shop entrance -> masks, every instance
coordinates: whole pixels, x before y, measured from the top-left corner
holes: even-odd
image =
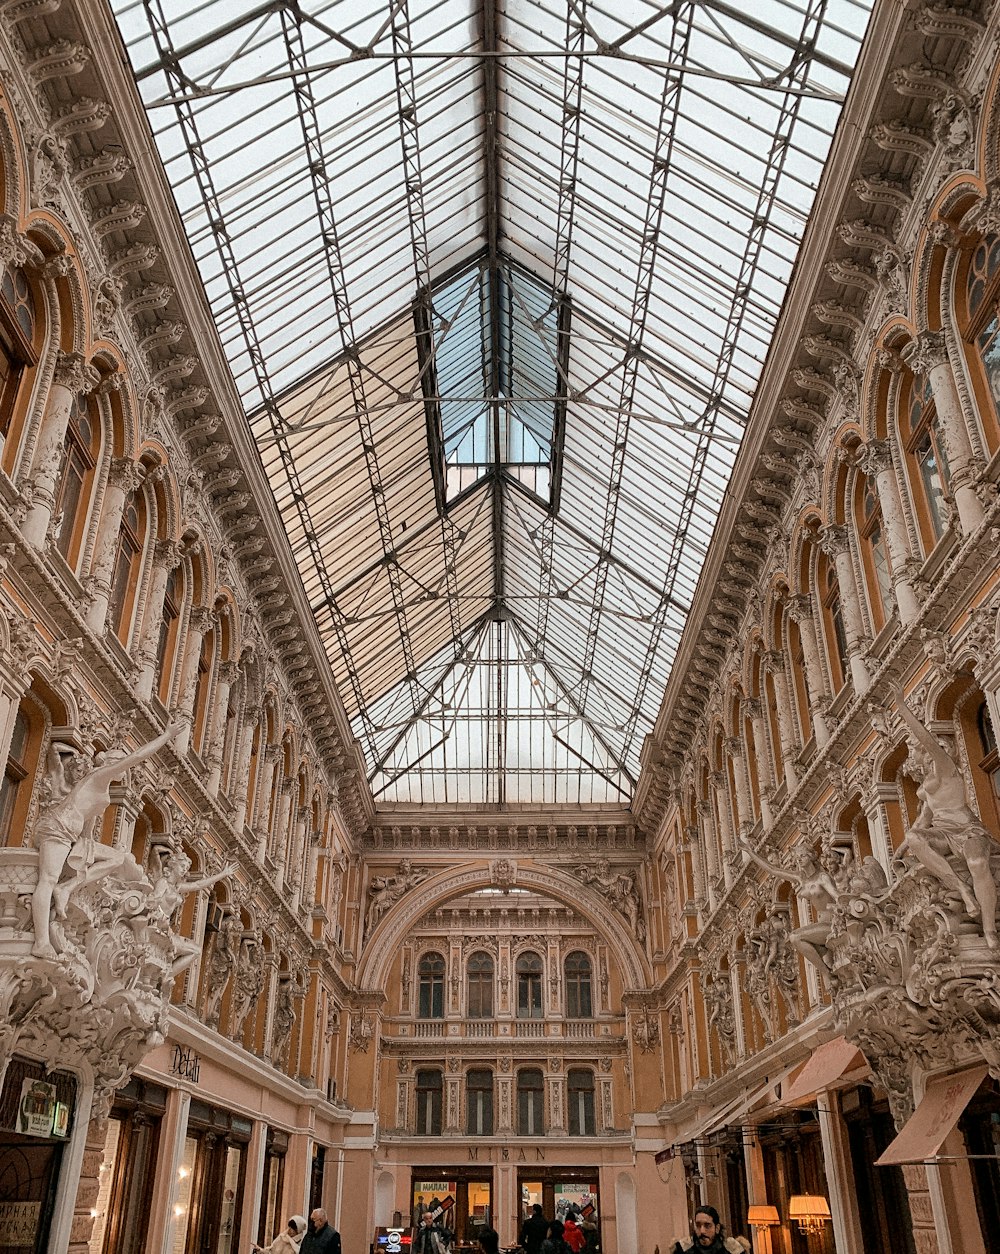
[[[76,1097],[76,1079],[65,1073],[45,1073],[39,1064],[14,1057],[8,1065],[0,1098],[0,1246],[5,1254],[43,1254],[48,1248],[48,1240],[65,1140],[69,1134]]]
[[[579,1214],[586,1239],[585,1254],[590,1254],[600,1248],[600,1213],[599,1174],[597,1169],[574,1169],[557,1167],[540,1172],[537,1168],[518,1170],[518,1187],[520,1199],[520,1223],[531,1214],[533,1205],[541,1205],[545,1218],[564,1221],[571,1211]]]
[[[446,1208],[438,1222],[455,1233],[456,1243],[455,1248],[477,1248],[478,1231],[486,1224],[493,1226],[492,1172],[479,1169],[444,1168],[439,1170],[426,1168],[411,1176],[411,1225],[417,1227],[423,1214],[434,1209],[448,1198],[454,1199],[454,1205]]]
[[[240,1222],[246,1166],[246,1151],[251,1131],[251,1121],[192,1101],[182,1162],[179,1171],[177,1213],[179,1220],[187,1216],[186,1228],[178,1231],[172,1254],[238,1254],[240,1247]]]

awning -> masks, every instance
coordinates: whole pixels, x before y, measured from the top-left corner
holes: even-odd
[[[915,1111],[885,1152],[876,1161],[876,1165],[893,1165],[922,1162],[935,1157],[941,1145],[957,1123],[967,1105],[987,1074],[988,1068],[984,1065],[953,1075],[931,1081]]]
[[[815,1049],[782,1095],[785,1102],[790,1104],[814,1096],[818,1091],[829,1088],[849,1072],[867,1064],[864,1055],[853,1043],[841,1036],[827,1042]]]

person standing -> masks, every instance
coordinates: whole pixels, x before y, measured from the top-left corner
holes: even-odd
[[[413,1254],[447,1254],[448,1246],[448,1236],[440,1225],[435,1221],[432,1211],[428,1210],[422,1217],[420,1226],[413,1243]]]
[[[541,1205],[533,1204],[531,1215],[523,1222],[519,1238],[519,1242],[527,1254],[539,1254],[542,1242],[546,1237],[549,1226],[549,1221],[545,1219]]]
[[[299,1254],[341,1254],[341,1238],[339,1232],[328,1223],[326,1211],[319,1207],[312,1211],[309,1218],[309,1228],[299,1248]]]
[[[485,1224],[479,1228],[477,1236],[478,1243],[484,1254],[499,1254],[499,1233],[488,1224]]]
[[[712,1205],[701,1205],[695,1211],[692,1225],[693,1233],[691,1237],[679,1239],[672,1248],[672,1254],[686,1254],[690,1251],[695,1251],[699,1254],[745,1254],[743,1245],[736,1239],[726,1237],[719,1213]]]
[[[289,1219],[285,1229],[276,1236],[269,1246],[253,1245],[254,1254],[300,1254],[300,1247],[307,1225],[306,1219],[299,1215],[293,1215]]]

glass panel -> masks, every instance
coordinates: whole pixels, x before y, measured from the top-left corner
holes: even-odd
[[[644,738],[652,730],[871,10],[868,0],[764,0],[756,6],[623,2],[588,10],[581,55],[555,67],[575,10],[564,0],[496,4],[497,58],[480,57],[484,30],[473,0],[414,0],[389,20],[389,7],[318,0],[266,10],[212,0],[170,11],[119,0],[112,3],[220,335],[378,802],[628,802]],[[392,64],[413,107],[401,110]],[[417,56],[393,56],[400,36]],[[487,63],[497,71],[492,110]],[[304,66],[314,91],[298,91]]]
[[[172,1254],[185,1254],[187,1241],[193,1178],[199,1143],[199,1138],[188,1136],[185,1140],[183,1157],[178,1170],[177,1196],[173,1209],[173,1238],[171,1246]]]
[[[219,1233],[216,1245],[216,1254],[232,1254],[235,1248],[234,1240],[239,1218],[237,1213],[241,1192],[240,1187],[240,1172],[243,1150],[241,1145],[226,1146]]]

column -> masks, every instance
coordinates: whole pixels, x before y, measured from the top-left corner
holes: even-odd
[[[954,500],[961,530],[966,535],[975,531],[983,521],[984,511],[975,490],[976,462],[948,354],[944,331],[922,331],[903,352],[903,356],[914,374],[927,376],[932,390],[939,429],[942,438],[949,471],[948,489]]]
[[[289,862],[286,866],[286,879],[291,890],[291,906],[294,911],[298,911],[303,898],[303,865],[306,855],[306,847],[308,824],[311,818],[311,808],[307,805],[302,805],[296,809],[293,839],[291,845]]]
[[[260,783],[256,793],[250,824],[257,836],[257,860],[263,864],[267,856],[268,833],[266,823],[261,823],[261,811],[269,806],[278,759],[282,752],[282,746],[276,742],[265,746],[263,750],[263,768],[259,769]]]
[[[834,561],[843,615],[852,682],[857,696],[863,695],[870,685],[871,680],[863,654],[866,634],[850,550],[847,529],[842,525],[828,524],[821,529],[819,543],[824,552]]]
[[[292,822],[292,810],[293,802],[292,795],[297,783],[293,776],[282,776],[279,788],[279,806],[271,836],[271,842],[274,853],[275,872],[273,882],[275,889],[280,893],[285,885],[290,840],[294,838],[294,830]]]
[[[774,786],[773,765],[770,752],[768,735],[761,700],[751,697],[744,702],[744,712],[751,722],[757,766],[760,796],[761,819],[763,828],[767,831],[773,824],[773,814],[770,802],[770,795]]]
[[[798,781],[795,770],[794,759],[796,753],[788,691],[784,655],[778,651],[771,651],[766,656],[768,671],[773,681],[775,696],[775,710],[777,719],[785,782],[790,795],[796,790]]]
[[[816,634],[812,599],[809,595],[802,594],[788,598],[789,615],[797,625],[802,645],[809,699],[810,714],[813,725],[816,744],[820,748],[828,742],[830,733],[824,710],[825,699],[828,695]]]
[[[157,666],[162,612],[167,582],[170,572],[178,566],[181,560],[181,546],[173,541],[156,540],[154,544],[151,574],[139,642],[138,657],[141,669],[137,682],[136,692],[139,699],[145,703],[152,698]]]
[[[206,759],[210,772],[206,787],[212,796],[218,796],[221,780],[221,769],[228,723],[228,710],[231,691],[238,672],[236,662],[224,661],[219,666],[217,671],[213,718],[213,723],[206,753]]]
[[[104,630],[108,609],[124,506],[129,495],[142,485],[144,477],[143,468],[129,458],[112,458],[104,495],[90,575],[86,582],[90,600],[86,613],[87,625],[98,635]]]
[[[87,364],[83,355],[77,352],[67,353],[60,350],[39,429],[31,474],[27,482],[30,491],[31,505],[21,528],[24,539],[36,549],[41,549],[44,545],[55,502],[55,494],[68,422],[75,396],[93,390],[101,379],[95,368]]]
[[[461,1134],[460,1120],[461,1116],[461,1087],[460,1060],[456,1057],[449,1057],[447,1061],[444,1098],[445,1109],[444,1134]]]
[[[696,909],[700,912],[704,910],[707,897],[707,888],[706,883],[707,873],[703,862],[704,854],[704,843],[700,838],[700,831],[695,825],[685,826],[685,848],[691,855],[694,901]]]
[[[563,1071],[563,1063],[560,1057],[549,1059],[548,1071],[545,1077],[546,1101],[549,1116],[546,1136],[565,1136],[567,1132],[566,1097],[566,1080]]]
[[[238,797],[233,823],[236,831],[242,833],[247,823],[247,809],[249,802],[249,768],[256,725],[256,714],[248,716],[244,714],[241,725],[241,738],[233,778],[237,785]]]
[[[830,1194],[829,1198],[835,1246],[838,1254],[865,1254],[853,1178],[850,1147],[845,1126],[840,1112],[839,1093],[828,1090],[817,1093],[817,1106],[826,1178]]]
[[[176,1223],[182,1235],[187,1218],[186,1213],[180,1216],[174,1215],[178,1199],[179,1171],[182,1163],[190,1099],[188,1092],[177,1089],[168,1090],[165,1116],[161,1124],[154,1183],[150,1203],[150,1218],[147,1236],[147,1248],[150,1254],[167,1254],[174,1249]]]
[[[707,878],[706,893],[710,911],[714,911],[717,882],[719,877],[714,818],[711,801],[706,798],[697,802],[697,809],[701,819],[699,831],[705,858],[705,866]]]
[[[190,609],[185,644],[185,652],[180,690],[179,711],[191,715],[193,710],[198,672],[198,666],[204,637],[212,627],[215,621],[215,614],[207,607],[195,606]],[[191,723],[179,734],[174,743],[178,756],[183,758],[190,746],[193,727]]]
[[[896,603],[901,625],[905,626],[915,621],[920,610],[909,574],[910,548],[889,443],[885,440],[871,440],[864,446],[859,462],[860,469],[868,478],[874,480],[880,508]]]
[[[744,744],[742,736],[727,737],[724,746],[732,760],[738,815],[737,829],[742,829],[744,825],[751,827],[755,821],[751,795],[751,790]]]
[[[247,1237],[251,1234],[256,1234],[259,1221],[263,1187],[266,1147],[267,1123],[260,1120],[253,1120],[251,1138],[246,1150],[246,1160],[245,1179],[239,1231]]]

